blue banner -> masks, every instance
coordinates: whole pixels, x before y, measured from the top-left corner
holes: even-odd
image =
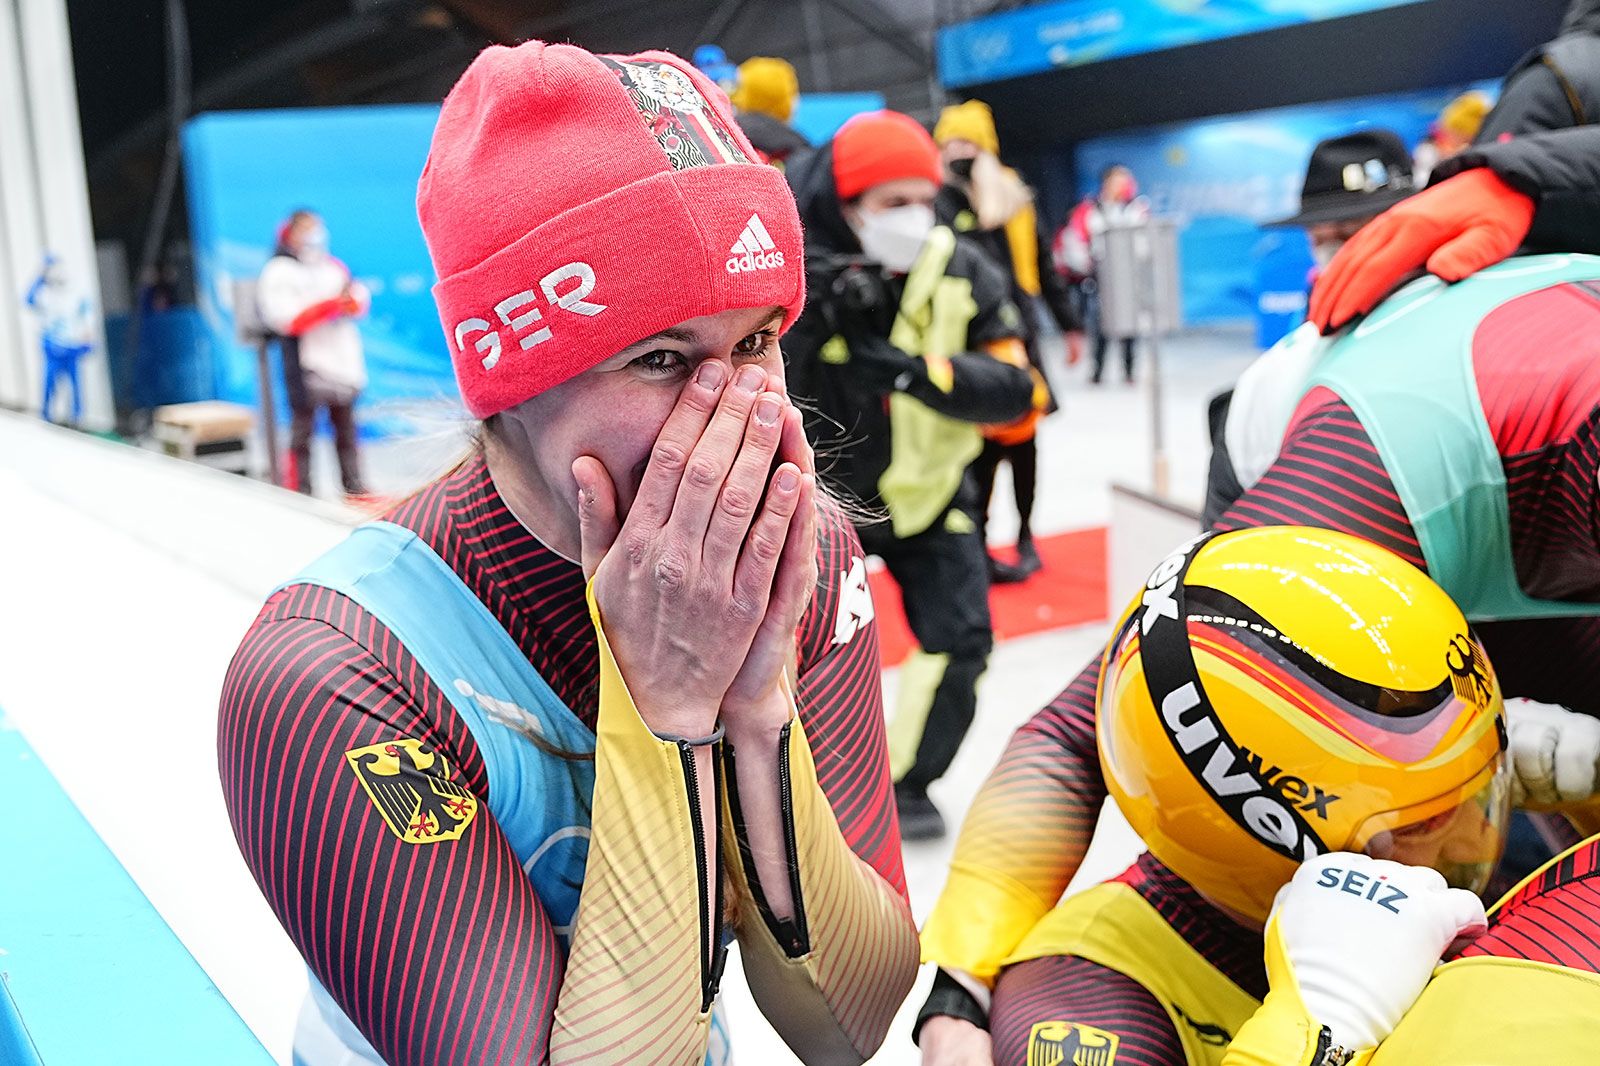
[[[371,312],[360,323],[370,379],[359,404],[362,427],[368,433],[404,432],[408,426],[395,412],[397,400],[450,400],[457,396],[448,352],[431,293],[434,275],[416,214],[415,195],[439,109],[435,105],[212,113],[192,119],[184,130],[185,169],[196,270],[197,304],[211,340],[214,396],[253,406],[258,394],[255,354],[235,339],[232,305],[232,280],[256,277],[272,251],[277,226],[296,208],[311,208],[325,218],[333,251],[372,292]]]
[[[843,123],[855,114],[882,109],[885,105],[883,94],[876,92],[853,93],[802,93],[798,99],[790,124],[814,145],[820,145],[829,140]]]
[[[940,82],[949,89],[1023,76],[1055,68],[1083,64],[1420,2],[1416,0],[1062,0],[1013,10],[940,29],[936,42]]]
[[[1312,264],[1308,244],[1300,229],[1262,229],[1262,224],[1296,214],[1306,165],[1316,141],[1367,126],[1393,129],[1409,146],[1419,144],[1440,109],[1464,87],[1429,92],[1281,108],[1127,132],[1083,142],[1075,151],[1081,197],[1095,192],[1102,169],[1115,163],[1130,167],[1154,214],[1176,218],[1180,226],[1180,260],[1184,317],[1191,325],[1259,317],[1260,337],[1268,343],[1303,317],[1306,273]],[[1496,82],[1474,86],[1494,94]]]

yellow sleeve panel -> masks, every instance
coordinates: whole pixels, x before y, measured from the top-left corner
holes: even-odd
[[[702,887],[697,858],[698,800],[692,800],[681,748],[656,737],[642,721],[608,645],[591,585],[588,599],[591,618],[599,637],[600,687],[591,838],[583,887],[551,1036],[551,1064],[655,1062],[693,1066],[704,1060],[710,1033],[710,1012],[704,1009]]]
[[[906,901],[848,846],[818,782],[814,761],[799,718],[793,718],[780,737],[780,781],[787,784],[786,816],[795,914],[793,922],[773,923],[760,907],[748,860],[727,863],[737,911],[734,920],[748,984],[765,1017],[807,1066],[855,1066],[878,1050],[894,1014],[914,983],[917,965],[917,931]],[[744,856],[734,818],[737,796],[722,804],[725,854]],[[723,774],[724,788],[735,789],[736,776],[731,768]]]
[[[1082,859],[1103,797],[1099,767],[1076,767],[1058,742],[1037,732],[1018,731],[972,803],[957,840],[948,881],[923,929],[924,959],[990,982],[1030,929],[1058,902]]]
[[[1223,1066],[1318,1066],[1322,1027],[1310,1017],[1301,999],[1298,985],[1287,957],[1278,923],[1274,918],[1269,924],[1265,940],[1265,955],[1270,991],[1260,1007],[1234,1037],[1223,1060]]]
[[[962,861],[959,851],[951,866],[949,878],[922,930],[922,959],[948,969],[963,971],[992,985],[1006,957],[1050,909],[1052,905],[1003,872],[987,866]]]
[[[1600,1042],[1600,974],[1519,959],[1475,956],[1441,965],[1419,999],[1370,1059],[1371,1066],[1410,1066],[1414,1064],[1523,1063],[1573,1064],[1594,1062]]]

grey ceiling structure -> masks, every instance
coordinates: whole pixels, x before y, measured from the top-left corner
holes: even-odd
[[[720,43],[734,62],[756,55],[777,55],[795,63],[804,91],[881,91],[890,105],[929,120],[943,101],[934,74],[932,43],[936,26],[1016,4],[965,0],[299,0],[251,3],[238,0],[182,0],[188,50],[189,114],[226,109],[438,101],[481,47],[536,38],[577,43],[597,51],[629,52],[657,46],[687,55],[700,43]],[[68,0],[80,107],[97,233],[138,244],[158,183],[169,122],[167,6],[159,0]],[[182,225],[182,211],[173,213],[173,227]]]

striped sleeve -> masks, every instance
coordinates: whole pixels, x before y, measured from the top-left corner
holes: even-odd
[[[1150,992],[1131,978],[1098,964],[1074,957],[1049,956],[1010,966],[996,989],[990,1026],[995,1063],[1050,1063],[1099,1062],[1121,1066],[1186,1066],[1186,1057],[1170,1016]]]
[[[1002,962],[1040,918],[1055,905],[1085,855],[1106,791],[1100,771],[1094,731],[1094,699],[1099,667],[1098,655],[1063,692],[1015,733],[979,792],[959,834],[948,881],[924,927],[921,941],[924,960],[992,982]]]
[[[1335,530],[1358,536],[1385,548],[1418,567],[1426,569],[1421,548],[1397,492],[1375,446],[1353,411],[1326,389],[1314,389],[1304,402],[1274,464],[1214,525],[1220,531],[1274,525],[1303,525]]]
[[[710,1035],[712,1002],[721,965],[721,915],[709,886],[720,878],[711,810],[706,798],[715,796],[715,781],[700,777],[699,763],[715,776],[708,750],[656,736],[643,722],[609,647],[592,594],[589,605],[600,648],[600,692],[590,844],[581,898],[551,1040],[551,1063],[606,1065],[619,1062],[693,1063],[704,1056]]]
[[[227,811],[244,858],[276,915],[320,982],[390,1066],[543,1062],[563,961],[553,929],[508,843],[482,804],[486,788],[485,767],[463,723],[389,630],[345,598],[325,589],[296,585],[276,595],[247,634],[227,672],[219,713],[219,769]],[[422,781],[433,797],[407,820],[386,773],[373,774],[374,766]]]
[[[1591,839],[1551,861],[1500,902],[1490,914],[1490,929],[1462,950],[1461,957],[1490,956],[1528,960],[1600,974],[1600,839]]]
[[[878,635],[866,578],[864,552],[852,527],[836,509],[827,507],[819,524],[818,588],[799,632],[800,675],[797,707],[815,757],[818,781],[849,846],[903,897],[907,891],[887,754]]]

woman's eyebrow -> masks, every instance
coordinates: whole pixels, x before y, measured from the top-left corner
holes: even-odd
[[[692,346],[699,343],[700,338],[693,331],[674,326],[668,327],[634,342],[619,351],[618,356],[634,356],[649,351],[651,346],[663,341],[670,341]]]
[[[661,330],[627,347],[632,348],[656,342],[662,340],[669,340],[687,344],[697,343],[700,339],[696,333],[692,331],[673,326]]]
[[[672,325],[627,346],[623,351],[629,351],[664,340],[692,345],[700,343],[701,337],[694,331]],[[783,319],[785,308],[775,306],[757,329],[766,329]]]

